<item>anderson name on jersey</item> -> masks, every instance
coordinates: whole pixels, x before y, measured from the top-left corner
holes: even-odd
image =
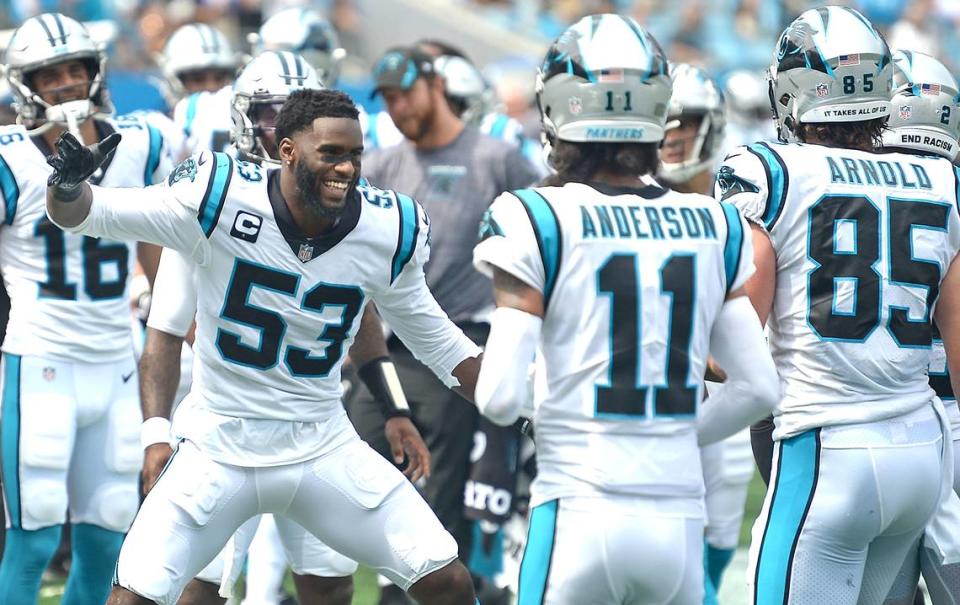
[[[67,234],[48,220],[45,212],[46,182],[51,170],[44,158],[52,152],[41,137],[31,137],[22,126],[0,127],[0,188],[3,194],[3,224],[0,233],[0,267],[11,302],[11,312],[3,347],[4,352],[20,355],[34,355],[72,361],[107,362],[123,358],[131,352],[130,316],[127,298],[127,281],[135,259],[135,241],[120,241]],[[120,145],[104,167],[91,177],[90,182],[113,187],[128,187],[149,185],[162,180],[172,168],[161,131],[136,115],[96,121],[97,130],[101,137],[115,131],[123,134]],[[122,203],[135,208],[139,200],[135,196],[126,196]]]
[[[958,178],[951,163],[945,159],[893,153],[872,153],[814,145],[758,143],[737,149],[727,157],[718,175],[716,195],[737,205],[747,218],[767,231],[777,256],[777,281],[775,301],[768,323],[770,344],[785,396],[777,409],[775,439],[784,439],[818,426],[878,421],[918,409],[934,395],[926,375],[931,345],[931,315],[943,276],[960,246],[960,218],[957,205]]]
[[[703,484],[694,423],[702,391],[711,327],[729,292],[739,289],[753,272],[751,243],[744,220],[734,207],[701,195],[671,192],[652,183],[640,189],[578,184],[522,190],[501,195],[491,207],[481,228],[481,240],[474,252],[474,265],[490,276],[494,267],[508,272],[543,293],[546,306],[534,389],[538,474],[533,490],[533,506],[558,497],[604,493],[692,498],[702,494]]]
[[[354,191],[336,228],[321,237],[306,238],[293,221],[279,188],[279,169],[268,170],[221,153],[203,152],[182,162],[165,183],[138,192],[138,208],[124,206],[125,191],[94,187],[94,202],[87,220],[73,230],[91,234],[112,233],[153,242],[178,250],[198,263],[197,326],[193,387],[176,418],[192,417],[179,431],[217,460],[232,464],[265,466],[306,460],[348,438],[352,430],[341,403],[340,367],[355,335],[363,309],[371,298],[398,335],[449,387],[457,383],[451,372],[463,360],[477,355],[480,350],[447,319],[426,287],[422,269],[429,256],[429,223],[420,205],[407,196],[362,185]]]

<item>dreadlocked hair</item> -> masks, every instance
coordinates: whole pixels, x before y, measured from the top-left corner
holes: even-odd
[[[301,89],[291,93],[281,108],[276,121],[276,141],[291,137],[296,133],[311,127],[315,119],[322,118],[341,118],[358,119],[359,113],[351,98],[341,91],[329,89]]]
[[[864,121],[854,122],[819,123],[799,123],[796,134],[801,141],[832,146],[849,149],[857,149],[869,151],[882,147],[882,134],[886,128],[887,118],[883,117]]]
[[[659,143],[612,143],[590,142],[570,142],[557,139],[553,144],[549,159],[557,174],[546,177],[543,186],[559,186],[573,182],[586,183],[591,181],[599,170],[638,177],[645,174],[655,174],[659,166]]]

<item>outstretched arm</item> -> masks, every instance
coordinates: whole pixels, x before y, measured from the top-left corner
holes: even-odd
[[[53,172],[48,178],[47,201],[47,210],[52,222],[66,228],[79,226],[89,215],[93,198],[91,188],[85,181],[91,175],[111,156],[121,139],[120,133],[114,133],[98,143],[85,148],[71,133],[64,133],[56,142],[57,155],[48,156],[47,163],[53,168]]]

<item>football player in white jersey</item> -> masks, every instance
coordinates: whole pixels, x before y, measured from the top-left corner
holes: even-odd
[[[169,173],[161,132],[138,117],[107,118],[112,106],[104,86],[106,59],[80,23],[54,12],[27,19],[13,34],[3,59],[20,124],[0,130],[0,185],[4,201],[0,243],[0,267],[12,306],[2,353],[3,403],[0,415],[7,539],[0,571],[0,603],[15,605],[35,604],[42,573],[57,546],[68,509],[72,525],[72,564],[63,602],[74,605],[104,601],[121,542],[138,508],[137,479],[141,460],[136,443],[140,416],[126,287],[137,249],[133,241],[84,237],[64,232],[47,219],[44,211],[45,183],[51,171],[45,161],[58,135],[68,129],[92,144],[118,131],[126,135],[110,160],[91,175],[94,182],[118,186],[145,186]]]
[[[955,162],[960,141],[960,88],[948,69],[936,59],[920,52],[898,51],[893,54],[894,75],[890,117],[882,138],[883,149],[922,156],[939,156]],[[960,538],[960,499],[956,498],[957,475],[954,471],[954,490],[942,495],[943,503],[918,546],[916,555],[908,557],[886,601],[886,605],[908,605],[913,603],[918,577],[922,571],[929,595],[934,605],[947,605],[960,602],[960,562],[943,563],[944,559],[950,560],[950,548],[956,552]],[[960,436],[960,414],[947,369],[947,361],[943,343],[934,325],[932,352],[928,373],[931,386],[944,404],[950,422],[953,439],[954,469],[957,465],[957,440]]]
[[[660,157],[659,177],[674,190],[684,193],[712,194],[715,173],[725,138],[725,100],[716,83],[700,68],[683,63],[670,65],[670,74],[674,84],[668,112],[668,122]],[[707,524],[705,532],[705,605],[715,605],[722,575],[734,554],[738,543],[748,486],[754,472],[748,429],[725,440],[701,449],[701,461],[704,475]],[[717,386],[717,382],[707,382],[708,392]]]
[[[960,245],[956,175],[949,159],[874,152],[889,114],[893,70],[890,52],[880,33],[858,12],[843,7],[827,7],[805,12],[781,34],[770,70],[770,92],[782,144],[751,144],[730,154],[719,172],[717,197],[735,203],[751,221],[758,271],[747,287],[768,331],[784,394],[775,412],[774,449],[770,486],[751,541],[749,582],[755,604],[792,603],[880,604],[887,594],[899,567],[927,524],[953,474],[945,413],[926,376],[932,340],[931,319],[935,311],[951,365],[960,363],[957,305],[960,265],[953,262]]]
[[[181,373],[181,350],[196,313],[196,288],[192,263],[174,250],[165,250],[158,275],[158,286],[154,290],[140,377],[145,421],[148,425],[144,469],[144,487],[149,491],[172,453],[169,443],[171,404],[179,402],[190,389],[189,368]],[[253,602],[267,601],[278,594],[287,562],[292,566],[299,599],[303,604],[349,604],[352,596],[352,576],[357,564],[329,548],[294,522],[284,519],[264,518],[251,545],[245,587],[245,601]],[[296,54],[286,51],[264,51],[245,66],[233,85],[232,119],[234,125],[231,136],[236,159],[269,165],[279,165],[274,129],[278,111],[291,92],[303,88],[322,89],[314,69]],[[429,468],[429,452],[411,421],[400,387],[382,389],[376,381],[368,385],[372,392],[385,393],[389,409],[386,432],[394,453],[409,451],[411,463],[406,472],[414,481]],[[232,586],[229,570],[240,571],[227,560],[243,553],[254,525],[248,527],[186,588],[179,605],[185,605],[185,601],[213,603],[221,583]],[[350,349],[352,363],[365,368],[360,375],[377,377],[392,371],[380,325],[375,313],[365,311],[358,334],[358,344]],[[290,79],[286,66],[298,64],[303,77]],[[250,226],[243,219],[233,227],[242,230]],[[398,401],[389,399],[395,390]]]
[[[174,106],[173,119],[185,136],[188,153],[196,153],[203,150],[225,151],[230,143],[230,133],[232,126],[229,109],[232,96],[231,84],[241,64],[241,56],[233,51],[225,35],[208,24],[186,24],[175,32],[167,42],[160,60],[169,93],[168,102]]]
[[[474,253],[475,266],[493,277],[497,305],[475,394],[479,410],[499,424],[514,423],[528,397],[527,362],[537,353],[534,421],[538,474],[531,488],[530,530],[520,571],[519,604],[606,603],[700,605],[703,600],[703,483],[699,447],[729,436],[772,409],[778,395],[776,373],[758,319],[742,288],[754,269],[747,224],[735,208],[699,194],[684,194],[663,188],[654,179],[671,90],[667,61],[657,42],[633,20],[612,14],[586,17],[565,31],[548,51],[537,80],[538,101],[556,175],[543,187],[504,193],[491,206]],[[726,370],[727,380],[701,408],[708,352]]]
[[[479,365],[479,350],[442,313],[426,286],[422,268],[429,256],[429,222],[416,202],[404,195],[359,185],[362,137],[354,104],[345,94],[330,90],[299,90],[290,95],[275,124],[281,165],[278,171],[234,160],[226,154],[205,152],[184,161],[162,186],[137,190],[137,208],[124,204],[131,190],[92,187],[82,181],[104,159],[116,139],[84,149],[70,134],[60,137],[47,210],[57,223],[83,233],[141,234],[144,238],[181,252],[198,264],[197,334],[193,389],[177,411],[175,431],[182,439],[172,459],[142,506],[121,551],[111,603],[174,603],[188,580],[218,552],[241,523],[265,511],[291,519],[340,552],[377,570],[423,603],[469,605],[476,602],[468,571],[457,561],[456,544],[403,475],[359,439],[341,404],[340,368],[365,305],[371,298],[396,332],[446,384],[472,397]]]

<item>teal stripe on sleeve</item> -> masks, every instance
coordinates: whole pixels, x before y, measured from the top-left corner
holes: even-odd
[[[762,218],[765,226],[768,231],[772,229],[782,212],[785,202],[789,180],[786,167],[781,158],[765,143],[757,143],[746,146],[748,150],[760,159],[766,175],[768,187],[766,208]]]
[[[391,283],[398,277],[407,263],[413,256],[417,241],[419,228],[416,205],[411,197],[397,193],[397,206],[400,218],[397,249],[392,260],[391,273]]]
[[[192,134],[192,128],[193,122],[196,116],[198,102],[200,93],[194,93],[188,98],[187,105],[185,123],[183,129],[188,136]]]
[[[548,306],[558,276],[562,252],[562,236],[559,221],[553,209],[543,196],[531,189],[513,191],[523,204],[533,227],[537,240],[543,264],[545,277],[544,290],[544,306]]]
[[[6,161],[0,155],[0,189],[2,191],[4,203],[4,224],[8,225],[12,225],[16,214],[18,201],[20,192],[15,176]]]
[[[728,294],[736,278],[741,259],[744,235],[742,222],[739,213],[735,207],[727,203],[720,203],[723,211],[727,226],[727,235],[724,250],[724,261],[727,289]]]
[[[211,236],[218,222],[233,173],[233,160],[227,153],[214,152],[213,159],[214,164],[202,202],[198,210],[198,218],[201,227],[207,238]]]
[[[505,130],[507,126],[509,118],[505,115],[497,115],[491,127],[490,137],[499,138],[503,138]]]
[[[3,490],[12,527],[19,530],[22,526],[20,491],[19,464],[20,422],[20,374],[21,356],[3,353],[3,381],[2,404],[2,423],[0,423],[0,456],[2,456],[2,472]]]
[[[145,165],[144,176],[144,186],[149,186],[153,184],[153,177],[159,165],[160,159],[160,155],[163,143],[163,139],[162,135],[158,129],[147,123],[147,129],[149,137],[149,154]]]
[[[781,605],[787,602],[792,563],[798,539],[815,493],[818,473],[820,449],[819,428],[782,441],[780,446],[775,485],[759,553],[755,582],[755,605]]]
[[[531,512],[528,531],[528,537],[519,572],[518,605],[541,605],[544,601],[547,588],[552,555],[555,541],[558,504],[559,500],[552,500],[536,507]]]

